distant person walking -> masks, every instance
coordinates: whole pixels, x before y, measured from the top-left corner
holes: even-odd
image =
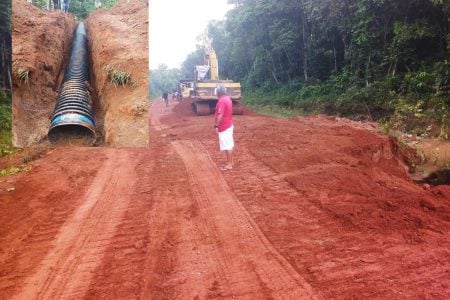
[[[55,10],[56,10],[60,9],[60,5],[59,0],[53,0],[54,11]]]
[[[96,9],[101,8],[102,5],[101,0],[95,0],[95,7]]]
[[[63,11],[66,13],[68,13],[69,9],[69,6],[70,0],[62,0],[63,2]]]
[[[216,105],[214,120],[215,122],[214,127],[218,135],[220,151],[225,151],[227,161],[225,165],[220,167],[220,170],[224,171],[228,170],[232,170],[233,166],[233,157],[234,141],[233,134],[234,128],[232,118],[232,100],[226,94],[226,88],[222,85],[218,85],[216,89],[216,94],[218,97],[218,101]]]
[[[164,92],[162,96],[164,102],[166,107],[168,106],[168,92]]]

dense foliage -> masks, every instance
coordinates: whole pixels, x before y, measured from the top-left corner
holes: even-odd
[[[0,157],[11,152],[12,146],[12,141],[11,122],[12,124],[11,115],[11,95],[9,91],[0,91]]]
[[[72,0],[70,3],[69,12],[73,13],[78,19],[83,19],[87,18],[89,14],[95,11],[95,0]],[[103,9],[104,8],[108,8],[113,6],[119,1],[117,0],[103,0],[101,1]]]
[[[72,13],[80,20],[87,18],[89,14],[95,11],[95,0],[70,0],[69,12]],[[54,5],[52,0],[31,0],[34,5],[43,9],[50,10],[54,9]],[[114,6],[119,0],[102,0],[101,3],[103,8],[108,8]],[[59,0],[60,4],[63,0]]]
[[[196,65],[204,64],[203,63],[204,57],[204,53],[203,48],[199,45],[197,45],[197,49],[193,52],[188,55],[185,60],[182,64],[181,69],[181,73],[184,79],[193,79],[194,77],[194,70]]]
[[[181,74],[179,69],[168,69],[167,65],[161,64],[158,68],[154,70],[150,70],[149,79],[149,89],[150,99],[160,96],[165,92],[171,93],[177,89],[178,83],[181,78]]]
[[[11,62],[11,0],[8,0],[0,2],[0,85],[2,88],[2,90],[11,88],[11,80],[10,76]]]
[[[450,53],[449,32],[450,2],[443,0],[234,0],[235,8],[228,13],[226,20],[209,23],[208,30],[218,56],[221,77],[242,82],[248,102],[255,104],[272,104],[309,111],[318,111],[353,116],[366,116],[376,119],[389,117],[390,125],[408,130],[407,120],[412,120],[416,129],[432,122],[441,135],[445,135],[448,126]],[[185,66],[189,65],[190,59],[201,54],[200,50],[186,59]]]
[[[0,74],[0,145],[0,157],[11,147],[11,79],[10,73],[11,67],[11,1],[8,0],[0,2],[0,65],[1,69]]]

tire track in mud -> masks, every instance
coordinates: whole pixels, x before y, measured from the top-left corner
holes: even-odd
[[[67,207],[56,206],[48,215],[36,213],[36,216],[28,211],[24,211],[14,218],[13,217],[7,227],[14,228],[15,232],[19,232],[19,236],[24,237],[21,239],[15,239],[4,244],[2,243],[3,247],[8,246],[10,250],[0,262],[2,267],[0,273],[0,297],[8,294],[16,288],[16,284],[28,275],[28,272],[37,258],[34,256],[38,253],[44,256],[49,243],[57,234],[59,229],[70,214]],[[33,256],[26,250],[33,249]],[[56,196],[65,197],[62,192]],[[39,218],[42,223],[35,224]],[[17,264],[17,260],[26,263]],[[28,222],[23,222],[23,220],[31,220]]]
[[[46,155],[46,163],[42,165],[33,163],[31,171],[19,175],[13,182],[15,189],[14,193],[5,194],[0,192],[1,203],[0,230],[0,299],[9,299],[20,290],[21,285],[31,272],[37,268],[52,246],[52,242],[62,226],[73,213],[83,200],[84,195],[80,190],[89,187],[103,163],[105,158],[100,149],[80,148],[62,148],[49,151]],[[96,160],[91,162],[88,166],[74,165],[72,161],[81,161],[85,159],[86,155],[95,156]],[[48,179],[52,179],[51,184]]]
[[[158,101],[163,101],[162,98],[158,98],[157,100],[153,100],[150,105],[150,109],[157,114],[153,114],[150,118],[150,124],[153,130],[157,132],[159,132],[163,130],[170,128],[169,127],[161,123],[161,119],[160,121],[162,115],[167,115],[168,111],[172,109],[171,107],[163,107],[157,103],[154,102]],[[157,110],[153,109],[156,107]]]
[[[270,297],[296,299],[314,299],[316,296],[310,285],[303,279],[289,263],[269,242],[245,209],[230,190],[222,176],[214,166],[206,150],[199,142],[181,141],[175,141],[173,146],[184,162],[188,175],[194,199],[198,206],[199,213],[202,217],[206,240],[210,247],[209,256],[207,252],[207,261],[215,262],[215,268],[223,273],[222,281],[226,280],[227,289],[229,294],[223,296],[245,298],[253,298]],[[189,271],[188,265],[185,271]]]
[[[224,172],[223,176],[237,197],[265,233],[270,241],[291,264],[312,286],[316,290],[320,289],[324,298],[347,298],[349,294],[356,298],[371,298],[375,297],[392,298],[416,297],[418,288],[428,292],[422,296],[440,299],[448,298],[448,292],[443,296],[438,290],[442,289],[443,279],[448,273],[448,268],[440,262],[436,265],[435,258],[445,256],[445,246],[437,247],[422,245],[423,251],[417,256],[409,245],[400,246],[392,237],[360,231],[357,226],[341,216],[337,216],[327,208],[320,204],[319,198],[328,195],[319,189],[312,194],[298,189],[287,180],[292,174],[275,172],[272,168],[256,158],[246,147],[238,144],[239,148],[235,150],[236,168],[231,172]],[[216,163],[224,159],[224,155],[217,150],[217,141],[202,141]],[[297,171],[304,177],[311,175],[306,169]],[[406,267],[409,275],[401,275]],[[400,260],[402,264],[391,264]]]
[[[209,234],[205,217],[199,212],[200,208],[195,200],[193,189],[188,173],[181,158],[170,144],[157,145],[158,151],[155,173],[159,174],[157,182],[153,187],[152,197],[155,203],[151,212],[149,227],[151,232],[145,271],[145,287],[141,296],[142,299],[204,299],[230,297],[230,287],[226,281],[223,267],[221,267],[216,244],[208,238]]]
[[[130,153],[131,161],[136,177],[136,183],[130,187],[132,200],[125,209],[123,217],[114,234],[110,239],[101,265],[98,266],[94,273],[87,293],[84,298],[91,299],[135,299],[139,298],[145,279],[143,275],[145,262],[149,254],[147,245],[153,243],[153,238],[150,233],[155,229],[153,221],[155,217],[154,208],[155,201],[152,196],[153,184],[154,164],[148,164],[155,159],[147,148],[137,148],[135,149],[126,149]]]
[[[111,243],[111,239],[130,199],[130,188],[135,180],[132,167],[133,163],[126,150],[120,150],[106,149],[108,158],[102,166],[86,194],[84,201],[69,219],[64,223],[54,241],[54,246],[48,253],[35,272],[26,279],[23,289],[13,298],[18,299],[80,298],[86,293],[94,270],[98,267],[101,262],[107,246]],[[123,177],[128,180],[119,180]]]
[[[356,289],[351,285],[342,285],[343,272],[350,264],[353,270],[344,277],[357,278],[369,269],[373,272],[378,272],[382,266],[372,258],[382,255],[376,241],[370,239],[372,252],[358,256],[354,253],[364,241],[358,232],[339,234],[329,229],[341,227],[340,223],[329,215],[285,180],[286,174],[280,174],[276,172],[263,162],[257,159],[243,146],[238,146],[235,152],[235,169],[231,172],[224,172],[223,176],[241,203],[259,225],[270,241],[277,249],[291,264],[301,276],[311,283],[312,287],[316,290],[320,289],[324,297],[335,297],[349,289]],[[212,155],[213,161],[218,162],[224,159],[224,154],[219,152],[216,141],[203,141],[204,146]],[[318,281],[327,285],[332,291],[331,295],[327,294],[328,289],[317,285]],[[345,255],[338,257],[332,257],[337,248]],[[361,287],[363,293],[370,291],[365,285],[353,282]],[[370,264],[360,263],[360,259],[370,261]],[[317,257],[321,257],[321,263],[316,262]]]

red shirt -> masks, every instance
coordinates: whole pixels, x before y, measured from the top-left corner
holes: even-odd
[[[219,115],[223,115],[222,121],[221,122],[218,126],[218,132],[222,132],[229,128],[233,125],[232,120],[232,101],[228,96],[224,95],[222,95],[219,99],[216,105],[215,114],[215,120],[217,125],[217,120]]]

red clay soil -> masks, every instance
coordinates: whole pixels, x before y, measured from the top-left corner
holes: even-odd
[[[47,12],[36,7],[24,0],[14,0],[12,6],[13,18],[12,19],[13,27],[12,31],[13,47],[12,59],[13,63],[13,92],[12,96],[13,102],[13,145],[19,147],[24,147],[36,144],[47,136],[51,116],[53,112],[58,91],[70,50],[75,26],[75,22],[72,15],[65,14],[60,11],[54,12]],[[29,71],[29,83],[28,87],[18,76],[20,70]]]
[[[220,172],[216,166],[223,164],[224,156],[219,152],[211,116],[198,117],[190,113],[188,102],[164,107],[160,99],[151,105],[150,148],[59,148],[51,150],[33,163],[31,171],[1,178],[0,186],[0,299],[62,298],[107,299],[207,299],[211,298],[258,299],[367,299],[450,299],[449,269],[450,261],[450,186],[437,186],[427,190],[411,182],[390,140],[377,134],[371,125],[324,117],[276,119],[251,113],[235,117],[236,163],[232,171]]]
[[[103,122],[104,128],[104,138],[107,145],[114,146],[148,146],[148,128],[147,124],[148,116],[148,8],[143,2],[136,0],[127,1],[123,0],[111,9],[101,9],[91,14],[87,20],[87,24],[91,57],[91,64],[94,86],[97,93],[97,101],[101,113],[96,122]],[[126,86],[114,87],[107,72],[108,67],[111,70],[125,71],[130,75],[132,83]]]

